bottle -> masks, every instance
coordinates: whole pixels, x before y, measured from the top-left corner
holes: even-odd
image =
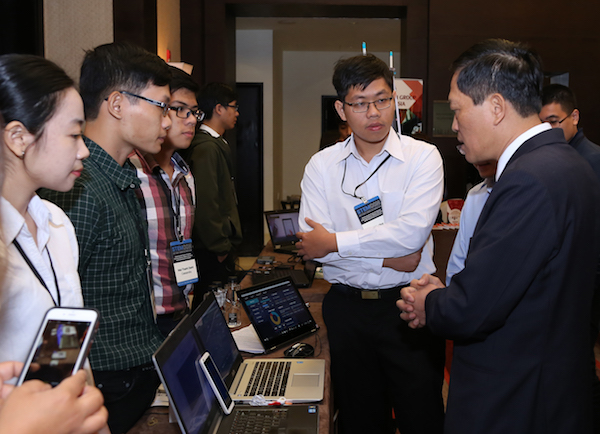
[[[230,328],[234,328],[241,325],[240,310],[240,304],[237,297],[237,291],[239,287],[236,276],[230,276],[228,280],[229,280],[227,287],[227,310],[226,315],[227,323]]]
[[[213,287],[214,294],[218,304],[221,309],[224,310],[225,308],[226,297],[227,293],[225,288],[222,287],[222,285],[221,281],[213,281],[211,287]]]

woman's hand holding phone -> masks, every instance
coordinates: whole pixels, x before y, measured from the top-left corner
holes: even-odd
[[[109,433],[107,425],[108,412],[103,405],[103,397],[101,393],[96,387],[86,385],[86,375],[85,371],[81,371],[64,380],[54,388],[47,384],[37,380],[26,381],[23,385],[15,388],[8,396],[4,396],[9,390],[4,384],[1,390],[4,399],[0,403],[0,434],[19,432],[25,434],[42,432],[52,434],[76,434]],[[8,375],[16,376],[20,364],[11,364],[15,362],[0,363],[0,376],[6,381]]]

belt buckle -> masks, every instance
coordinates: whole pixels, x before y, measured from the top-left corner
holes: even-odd
[[[379,290],[361,290],[361,298],[364,299],[368,299],[373,300],[380,299],[380,297]]]

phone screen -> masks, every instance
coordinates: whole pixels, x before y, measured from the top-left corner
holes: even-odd
[[[28,371],[24,380],[38,379],[47,383],[54,387],[72,374],[87,334],[90,330],[91,321],[48,320],[46,326],[37,343],[35,353]]]
[[[216,389],[215,393],[218,393],[225,405],[226,409],[230,409],[232,403],[232,399],[226,386],[220,375],[219,371],[211,357],[206,352],[204,357],[203,355],[203,365],[206,369],[206,371],[213,383]]]

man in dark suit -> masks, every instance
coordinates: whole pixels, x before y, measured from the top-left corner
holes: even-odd
[[[575,96],[572,90],[566,86],[559,84],[551,84],[544,87],[542,93],[542,108],[539,114],[540,119],[544,122],[548,122],[552,127],[562,129],[566,140],[591,166],[600,181],[600,147],[588,139],[583,133],[583,129],[579,128],[580,116]],[[600,330],[600,260],[594,285],[594,297],[592,303],[592,308],[590,328],[590,377],[592,382],[593,392],[594,433],[600,434],[600,381],[597,376],[594,349]]]
[[[467,161],[474,164],[482,161],[497,160],[496,184],[483,209],[472,239],[464,270],[454,276],[446,289],[439,279],[426,275],[402,290],[401,316],[413,328],[427,326],[436,334],[455,340],[444,434],[485,433],[521,433],[534,434],[591,432],[591,387],[588,377],[588,341],[592,287],[598,255],[598,234],[600,229],[596,223],[600,200],[600,185],[589,165],[565,141],[562,132],[540,122],[542,71],[539,57],[521,45],[502,40],[488,40],[469,49],[454,62],[449,101],[455,115],[453,124]]]

